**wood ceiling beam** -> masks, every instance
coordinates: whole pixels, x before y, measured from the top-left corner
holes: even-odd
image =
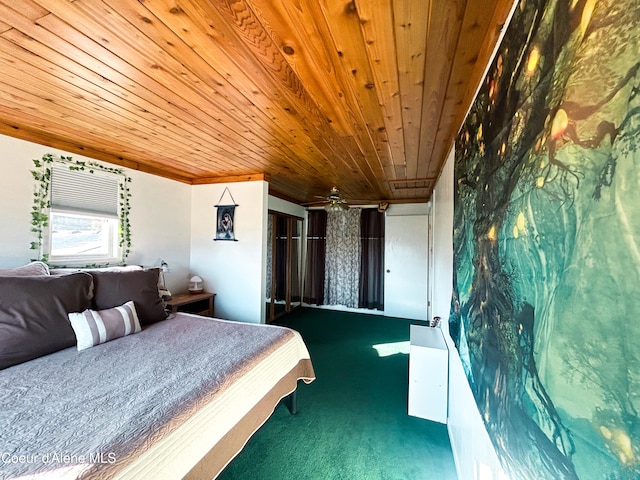
[[[258,173],[254,174],[240,175],[233,176],[211,177],[197,178],[190,182],[194,185],[210,184],[225,183],[232,183],[254,181],[269,181],[269,175],[262,173]]]

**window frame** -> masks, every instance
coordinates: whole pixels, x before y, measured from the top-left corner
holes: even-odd
[[[119,230],[119,218],[111,216],[95,214],[84,212],[56,209],[52,207],[49,211],[49,222],[50,228],[47,229],[44,251],[50,263],[54,265],[70,265],[74,266],[78,264],[82,266],[91,265],[98,263],[110,264],[120,263],[122,259]],[[108,224],[108,235],[109,239],[108,252],[105,254],[91,255],[81,255],[77,254],[67,255],[55,255],[53,252],[53,215],[55,214],[94,219],[106,219],[111,220]]]
[[[119,264],[124,264],[130,252],[131,244],[131,232],[129,220],[130,208],[130,179],[121,168],[109,167],[96,162],[74,160],[70,157],[61,156],[55,157],[51,154],[45,154],[42,158],[33,160],[35,168],[31,173],[36,182],[34,194],[34,203],[31,214],[32,231],[37,239],[31,243],[31,249],[37,251],[40,260],[52,266],[97,267]],[[54,164],[67,166],[69,170],[94,174],[114,175],[117,181],[117,216],[106,215],[90,211],[58,209],[52,207],[51,196],[51,185]],[[52,213],[84,216],[90,218],[108,217],[117,221],[108,228],[115,229],[111,235],[113,241],[108,253],[104,255],[51,255],[52,227]]]

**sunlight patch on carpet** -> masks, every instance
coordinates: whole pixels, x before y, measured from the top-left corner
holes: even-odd
[[[409,354],[410,348],[410,341],[403,341],[401,342],[397,342],[380,344],[371,346],[377,351],[379,357],[385,357],[397,354]]]

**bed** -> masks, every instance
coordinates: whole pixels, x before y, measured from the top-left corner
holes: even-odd
[[[72,346],[0,369],[0,479],[115,478],[194,479],[215,478],[243,447],[248,439],[268,418],[282,399],[295,392],[299,379],[309,383],[315,378],[308,352],[299,334],[293,330],[276,326],[248,324],[177,313],[165,319],[142,326],[141,330],[81,350]],[[13,295],[19,295],[32,280],[7,280],[0,277],[0,289],[18,283]],[[4,334],[1,315],[7,308],[0,297],[0,335]],[[57,283],[49,279],[35,282],[49,286]],[[92,286],[107,287],[107,282],[93,281]]]

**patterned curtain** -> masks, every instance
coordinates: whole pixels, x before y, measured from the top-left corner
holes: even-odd
[[[327,213],[326,258],[324,303],[330,305],[343,305],[357,308],[359,303],[359,285],[361,250],[360,219],[361,209],[352,208],[348,210]]]

